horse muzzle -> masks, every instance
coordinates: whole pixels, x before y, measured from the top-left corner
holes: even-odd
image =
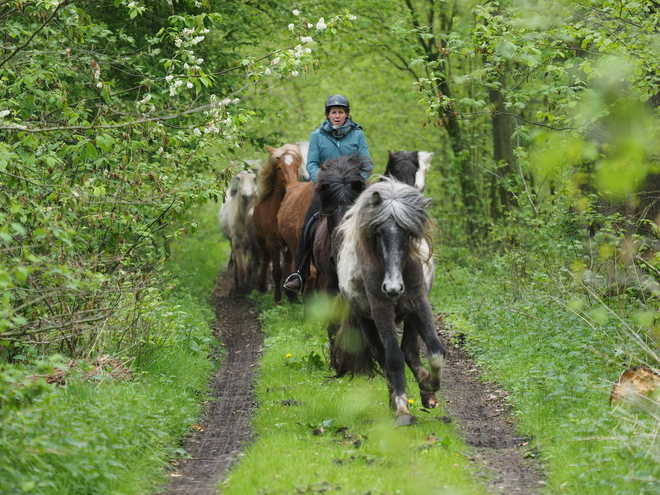
[[[399,297],[403,293],[405,289],[405,285],[401,282],[397,282],[385,280],[382,284],[381,287],[382,292],[390,299],[395,299]]]

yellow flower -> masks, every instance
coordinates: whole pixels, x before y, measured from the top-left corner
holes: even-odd
[[[415,401],[412,399],[408,399],[408,403],[412,405],[412,403],[413,405]]]
[[[288,358],[290,358],[292,355],[293,354],[287,353],[286,356]]]

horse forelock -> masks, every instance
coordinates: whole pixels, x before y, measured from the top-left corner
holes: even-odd
[[[420,248],[425,238],[428,242],[432,223],[426,207],[427,202],[421,193],[413,187],[386,177],[380,182],[371,184],[348,212],[342,225],[342,230],[345,236],[344,242],[354,242],[360,245],[363,251],[373,259],[376,259],[375,242],[375,231],[377,227],[391,218],[401,227],[411,233],[411,256],[421,261],[428,257],[428,253]],[[380,200],[376,202],[372,200],[374,193],[378,193]]]
[[[258,202],[266,199],[273,191],[277,175],[277,169],[278,163],[283,156],[291,156],[297,165],[301,163],[302,157],[300,150],[297,144],[286,144],[279,148],[269,150],[269,156],[261,169],[257,180],[258,186]],[[285,163],[289,164],[285,159]]]
[[[339,208],[353,204],[362,191],[366,186],[366,180],[362,174],[367,169],[368,161],[360,157],[352,156],[326,161],[318,173],[315,191],[320,200],[322,213],[331,213]]]

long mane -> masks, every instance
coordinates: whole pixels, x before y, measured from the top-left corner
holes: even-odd
[[[257,201],[259,202],[265,199],[271,195],[273,191],[277,174],[277,165],[281,156],[288,153],[294,154],[299,163],[303,159],[297,144],[286,144],[281,147],[273,150],[269,150],[269,156],[261,169],[257,180],[258,186],[258,194]]]
[[[369,170],[371,163],[369,158],[354,155],[347,157],[343,157],[327,161],[322,165],[317,177],[315,192],[318,196],[321,204],[321,214],[330,214],[343,207],[353,204],[362,191],[366,188],[366,180],[362,174]]]
[[[384,176],[381,181],[372,183],[356,201],[352,208],[348,211],[340,228],[340,233],[343,237],[345,243],[353,243],[360,247],[360,251],[377,261],[374,232],[376,227],[392,217],[398,224],[409,232],[411,237],[410,255],[413,259],[423,262],[428,261],[432,255],[432,243],[430,236],[433,224],[426,208],[428,201],[416,188]]]

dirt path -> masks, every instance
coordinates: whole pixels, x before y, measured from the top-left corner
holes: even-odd
[[[171,482],[161,494],[166,495],[211,495],[217,493],[216,484],[238,457],[244,446],[253,440],[249,423],[256,404],[253,383],[257,360],[262,350],[263,337],[258,320],[258,314],[246,299],[232,297],[233,277],[220,276],[213,297],[216,310],[215,331],[226,352],[222,365],[214,377],[210,392],[212,398],[207,405],[199,427],[184,446],[191,458],[181,463],[173,475]]]
[[[200,427],[186,443],[185,448],[192,458],[181,463],[162,495],[214,495],[216,485],[239,455],[243,447],[253,439],[249,424],[255,405],[253,383],[256,361],[262,350],[263,336],[260,331],[256,313],[246,300],[231,296],[231,277],[221,277],[214,295],[217,316],[216,329],[226,351],[226,357],[211,386],[212,400],[208,403]],[[495,385],[482,383],[477,368],[459,347],[450,345],[449,333],[439,320],[440,334],[448,349],[448,358],[440,394],[444,399],[452,421],[456,423],[465,441],[471,448],[471,459],[476,465],[475,471],[486,482],[490,493],[533,495],[542,487],[543,479],[541,469],[525,439],[516,434],[510,417],[505,394],[497,389]]]

